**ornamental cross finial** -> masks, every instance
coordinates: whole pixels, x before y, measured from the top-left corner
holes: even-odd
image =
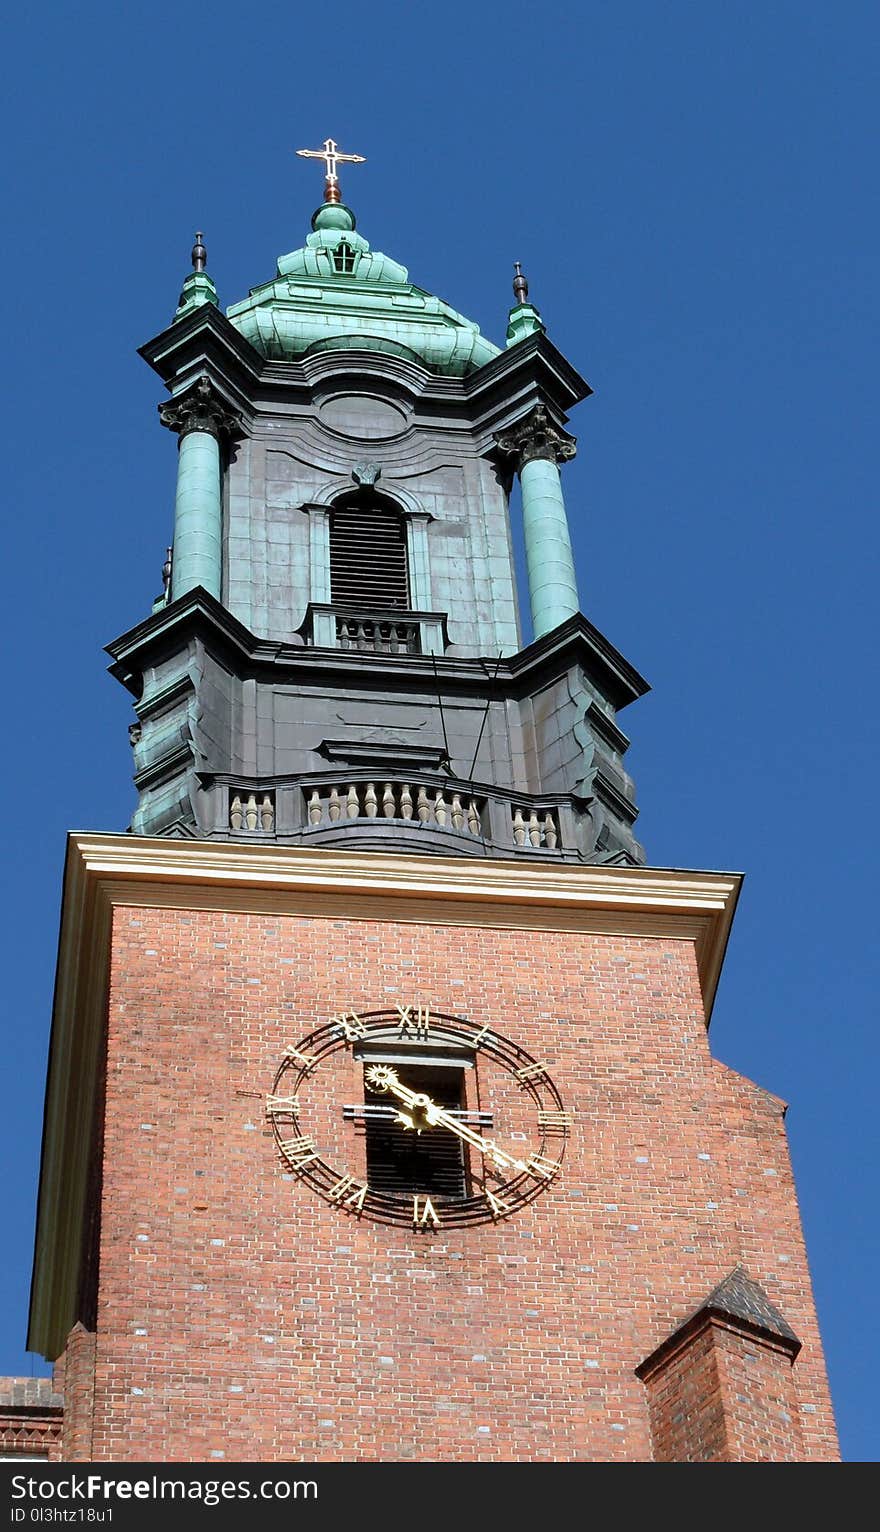
[[[340,163],[360,164],[365,162],[365,157],[355,154],[347,154],[339,151],[336,142],[331,137],[324,141],[321,151],[314,151],[299,148],[296,152],[299,157],[323,160],[325,165],[325,180],[324,201],[330,203],[339,203],[341,198],[337,168]]]

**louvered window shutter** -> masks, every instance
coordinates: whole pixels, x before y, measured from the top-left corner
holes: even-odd
[[[462,1142],[450,1130],[438,1127],[419,1134],[394,1121],[398,1111],[387,1106],[387,1095],[371,1092],[367,1086],[365,1099],[368,1105],[382,1106],[383,1116],[367,1118],[366,1139],[367,1178],[370,1188],[380,1192],[462,1197],[466,1196],[465,1171]],[[413,1089],[426,1091],[435,1103],[448,1110],[457,1111],[462,1107],[463,1092],[461,1071],[449,1068],[435,1069],[407,1066],[405,1083]]]
[[[330,515],[330,536],[331,599],[334,605],[350,605],[365,609],[407,609],[409,604],[408,589],[406,535],[403,517],[394,509],[377,500],[364,498],[337,505]]]

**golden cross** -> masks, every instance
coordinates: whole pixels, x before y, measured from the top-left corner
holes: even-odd
[[[355,154],[347,154],[339,151],[336,143],[331,137],[323,142],[322,150],[316,151],[302,149],[296,150],[297,156],[323,160],[325,165],[325,202],[339,202],[341,198],[337,170],[338,163],[365,163],[365,157]]]

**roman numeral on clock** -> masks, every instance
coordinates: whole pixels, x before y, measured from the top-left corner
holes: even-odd
[[[440,1226],[440,1220],[429,1197],[425,1196],[413,1195],[413,1222],[415,1226],[426,1227],[430,1224],[434,1229]]]
[[[506,1212],[510,1211],[510,1205],[494,1195],[490,1190],[486,1189],[485,1195],[494,1219],[501,1218]]]
[[[307,1073],[316,1067],[318,1060],[314,1056],[306,1054],[299,1049],[295,1045],[290,1045],[285,1051],[285,1057],[298,1063],[303,1069]]]
[[[366,1184],[361,1185],[350,1175],[345,1175],[327,1192],[331,1200],[338,1202],[345,1206],[351,1206],[358,1212],[362,1211],[369,1188]]]
[[[526,1163],[526,1169],[532,1174],[541,1179],[549,1179],[561,1169],[561,1162],[552,1160],[540,1155],[532,1154]]]
[[[547,1066],[542,1062],[533,1062],[515,1070],[515,1074],[518,1079],[523,1082],[535,1079],[546,1074],[547,1070]]]
[[[344,1013],[332,1018],[332,1022],[341,1028],[346,1041],[351,1042],[367,1037],[367,1028],[365,1024],[357,1014],[353,1013]]]
[[[537,1117],[539,1126],[549,1133],[564,1133],[572,1124],[573,1120],[571,1114],[563,1110],[548,1110],[538,1110]]]
[[[300,1168],[318,1156],[314,1143],[307,1137],[299,1136],[299,1137],[279,1142],[279,1147],[286,1160],[295,1168]]]
[[[400,1020],[398,1032],[398,1036],[412,1036],[422,1039],[427,1039],[429,1035],[430,1011],[428,1007],[418,1006],[414,1008],[412,1005],[404,1007],[398,1005],[397,1009],[400,1015]]]
[[[269,1094],[266,1099],[265,1112],[267,1117],[273,1118],[277,1116],[289,1116],[295,1118],[298,1112],[298,1105],[294,1097]]]

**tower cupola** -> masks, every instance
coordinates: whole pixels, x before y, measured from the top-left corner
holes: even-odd
[[[133,692],[137,833],[382,849],[395,845],[425,852],[638,863],[643,856],[632,829],[637,813],[617,712],[647,689],[641,677],[582,615],[561,475],[576,449],[567,414],[591,389],[551,342],[518,263],[505,347],[499,347],[449,304],[411,282],[406,267],[371,247],[340,191],[339,166],[364,163],[329,140],[303,157],[324,162],[324,197],[302,246],[277,259],[275,275],[222,313],[199,234],[174,322],[141,350],[170,391],[158,414],[179,442],[173,542],[154,612],[111,646],[114,672]],[[519,479],[530,620],[521,619],[510,493]]]

